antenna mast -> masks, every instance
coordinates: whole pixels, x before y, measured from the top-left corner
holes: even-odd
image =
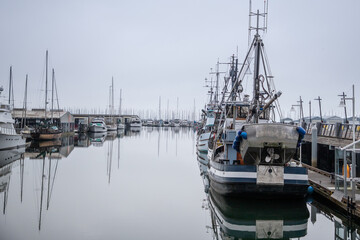
[[[267,32],[268,16],[268,0],[264,0],[264,9],[263,13],[259,13],[259,10],[256,11],[258,12],[253,12],[252,9],[252,0],[249,0],[249,19],[248,38],[248,45],[252,44],[251,43],[252,36],[251,35],[252,31],[255,30],[257,34],[259,29],[266,33]],[[257,20],[256,27],[253,27],[252,24],[252,18],[255,17],[256,15]],[[263,27],[260,28],[259,25],[259,17],[263,17]]]

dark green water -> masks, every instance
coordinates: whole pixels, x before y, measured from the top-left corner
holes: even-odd
[[[325,205],[314,200],[290,202],[245,201],[240,199],[225,199],[211,192],[207,187],[207,181],[203,172],[206,168],[198,163],[195,148],[196,133],[191,129],[185,128],[173,129],[143,128],[139,131],[128,131],[106,136],[97,135],[68,137],[56,142],[33,144],[30,148],[0,152],[0,204],[1,208],[0,221],[0,239],[233,239],[343,239],[347,232],[349,239],[359,239],[359,235],[349,227],[354,224],[334,212]]]

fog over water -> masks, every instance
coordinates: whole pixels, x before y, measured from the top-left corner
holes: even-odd
[[[207,167],[198,162],[195,150],[195,134],[192,128],[160,128],[144,127],[140,130],[120,132],[113,134],[102,134],[78,135],[62,138],[61,143],[53,142],[34,143],[26,149],[5,150],[0,152],[0,204],[2,211],[0,215],[0,239],[141,239],[214,239],[217,234],[220,240],[230,236],[251,239],[262,235],[264,229],[259,229],[258,223],[267,222],[277,227],[272,238],[289,237],[298,239],[333,239],[335,235],[344,236],[344,223],[347,228],[352,224],[354,230],[357,226],[322,203],[310,198],[298,201],[251,201],[224,199],[212,192],[205,179]],[[47,150],[46,159],[40,154]]]
[[[3,0],[0,4],[0,27],[2,34],[0,49],[0,85],[5,86],[7,96],[9,65],[14,66],[15,106],[22,106],[24,90],[25,74],[29,74],[29,107],[43,106],[44,87],[45,50],[49,50],[51,68],[55,68],[61,108],[70,108],[105,109],[108,104],[111,76],[115,81],[115,101],[117,109],[120,87],[123,91],[123,109],[152,110],[157,112],[160,95],[162,100],[162,110],[166,108],[168,100],[170,109],[177,109],[177,98],[179,98],[179,110],[192,110],[195,98],[197,111],[206,103],[206,91],[203,87],[205,77],[209,78],[210,68],[214,68],[217,60],[225,62],[238,50],[240,62],[244,57],[248,46],[248,1],[225,0],[141,1],[87,0],[73,1],[67,0],[43,1]],[[307,115],[309,99],[313,101],[313,113],[319,115],[318,106],[313,99],[320,95],[323,100],[323,111],[325,115],[343,115],[343,109],[337,107],[340,100],[337,95],[344,92],[351,95],[351,85],[356,84],[356,98],[360,99],[360,85],[356,70],[358,66],[360,31],[356,24],[360,21],[359,13],[360,3],[355,0],[337,1],[307,1],[269,1],[268,32],[263,36],[277,88],[284,92],[280,100],[285,117],[292,106],[302,95]],[[254,0],[254,8],[262,6],[263,2]],[[357,104],[357,113],[360,109]]]

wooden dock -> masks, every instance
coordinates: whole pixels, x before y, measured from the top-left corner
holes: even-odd
[[[350,215],[359,221],[360,219],[360,195],[356,194],[357,196],[355,202],[350,202],[346,196],[345,198],[343,191],[336,190],[335,185],[335,179],[333,174],[327,172],[308,165],[303,163],[302,162],[302,166],[307,168],[308,170],[309,184],[314,188],[314,192],[322,198],[328,201],[338,208],[342,212],[345,214]],[[348,188],[348,193],[350,193],[352,189]],[[360,186],[357,184],[357,188]]]

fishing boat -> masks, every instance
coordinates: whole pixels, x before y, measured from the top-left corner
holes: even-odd
[[[107,132],[107,127],[105,123],[104,118],[94,118],[91,122],[89,127],[89,131],[94,133],[98,133]]]
[[[23,146],[25,146],[26,139],[24,138],[20,135],[16,133],[14,126],[15,121],[12,117],[10,104],[6,104],[1,102],[1,94],[4,89],[0,86],[0,150],[15,148]]]
[[[198,131],[197,148],[198,151],[203,153],[207,153],[208,151],[209,146],[208,148],[209,139],[213,136],[212,131],[214,126],[215,120],[215,114],[212,108],[208,108],[206,114],[206,121],[203,127]]]
[[[31,131],[31,138],[35,139],[36,140],[47,140],[58,139],[61,137],[62,133],[61,129],[54,123],[54,117],[53,119],[54,110],[53,106],[54,102],[55,80],[55,72],[53,68],[52,71],[52,88],[51,93],[52,91],[51,104],[51,119],[48,119],[47,116],[48,93],[48,51],[46,51],[46,65],[45,72],[46,70],[45,76],[46,80],[45,81],[45,98],[44,117],[44,121],[40,121],[40,125],[36,126],[36,127],[32,133]]]
[[[208,153],[213,149],[208,145],[215,136],[217,116],[219,113],[218,108],[219,110],[219,93],[218,89],[219,83],[219,61],[217,67],[216,82],[215,87],[212,79],[209,81],[205,78],[206,87],[209,87],[208,96],[209,94],[209,102],[205,105],[205,109],[202,110],[202,127],[198,129],[197,134],[197,150],[203,153]],[[210,159],[210,157],[207,158]]]
[[[210,158],[210,169],[209,174],[211,187],[218,193],[224,195],[232,195],[239,194],[250,197],[259,196],[272,198],[279,197],[305,197],[309,185],[307,169],[289,161],[297,156],[298,149],[305,134],[305,130],[300,127],[275,122],[275,107],[279,105],[277,100],[281,93],[275,89],[269,67],[265,57],[264,43],[257,30],[245,59],[238,73],[238,60],[233,56],[231,62],[230,72],[226,80],[230,90],[226,96],[224,95],[221,103],[222,109],[216,134]],[[251,101],[248,94],[243,92],[242,82],[252,62],[250,58],[254,59],[253,64],[253,95]]]

